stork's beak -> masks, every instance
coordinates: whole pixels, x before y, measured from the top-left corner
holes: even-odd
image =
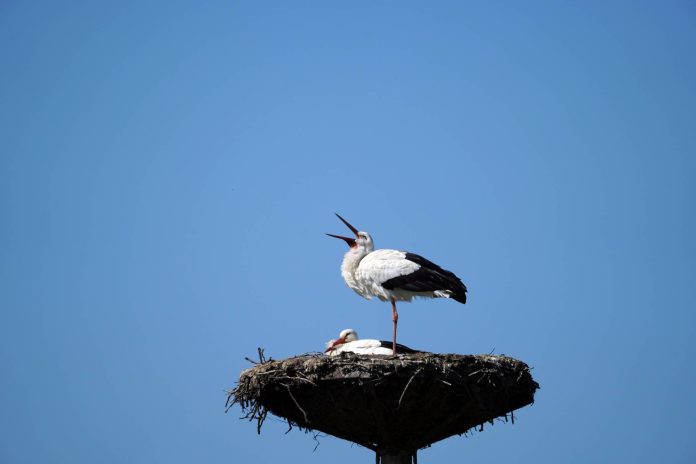
[[[359,232],[356,228],[349,223],[337,213],[335,213],[338,218],[356,235],[356,238],[358,236],[358,232]]]
[[[356,240],[353,238],[338,235],[330,234],[327,233],[326,235],[336,238],[344,240],[351,248],[355,246],[356,246]]]
[[[345,338],[338,338],[340,339],[329,341],[329,345],[326,350],[325,353],[329,353],[331,351],[336,347],[345,343]]]
[[[325,234],[327,235],[336,238],[344,240],[351,248],[356,246],[356,239],[338,235],[330,234]],[[358,230],[349,223],[339,215],[335,213],[338,218],[355,234],[356,238],[358,237]]]

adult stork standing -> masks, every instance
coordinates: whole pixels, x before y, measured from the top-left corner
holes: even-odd
[[[332,356],[336,356],[344,352],[349,352],[366,355],[394,355],[392,342],[372,339],[360,339],[356,331],[352,329],[345,329],[340,332],[338,339],[327,341],[325,354]],[[400,353],[416,353],[417,351],[397,343],[397,347]]]
[[[463,304],[466,303],[466,287],[455,274],[414,253],[389,249],[374,250],[373,240],[367,232],[358,230],[336,213],[337,217],[354,233],[355,238],[331,234],[326,235],[344,240],[350,247],[342,262],[341,273],[347,285],[357,293],[367,299],[377,296],[381,301],[391,301],[393,321],[393,337],[392,344],[393,354],[397,352],[396,338],[398,318],[396,301],[411,301],[414,297],[437,298],[451,298]]]

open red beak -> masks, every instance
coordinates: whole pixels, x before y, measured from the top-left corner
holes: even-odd
[[[336,238],[344,240],[351,248],[356,246],[356,242],[354,238],[331,234],[325,234],[327,235]],[[335,213],[338,218],[355,234],[356,238],[358,237],[358,230],[339,215]]]
[[[354,238],[346,237],[338,235],[330,234],[327,233],[326,235],[336,238],[344,240],[351,248],[355,246],[356,246],[356,242]]]

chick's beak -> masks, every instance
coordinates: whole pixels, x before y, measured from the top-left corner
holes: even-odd
[[[331,351],[338,346],[344,344],[345,342],[345,338],[340,338],[338,339],[333,341],[330,345],[326,350],[325,353],[327,353]]]

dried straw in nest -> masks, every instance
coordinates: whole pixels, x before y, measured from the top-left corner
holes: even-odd
[[[299,356],[281,360],[265,360],[259,349],[260,363],[242,372],[237,385],[229,394],[227,408],[238,402],[248,420],[256,420],[258,432],[268,412],[286,419],[291,428],[295,426],[307,431],[316,430],[357,443],[365,447],[383,453],[412,452],[453,435],[462,433],[500,417],[507,420],[512,411],[532,403],[538,385],[533,379],[526,364],[510,357],[495,355],[468,355],[421,353],[392,356],[369,356],[346,353],[333,358],[317,354]]]

